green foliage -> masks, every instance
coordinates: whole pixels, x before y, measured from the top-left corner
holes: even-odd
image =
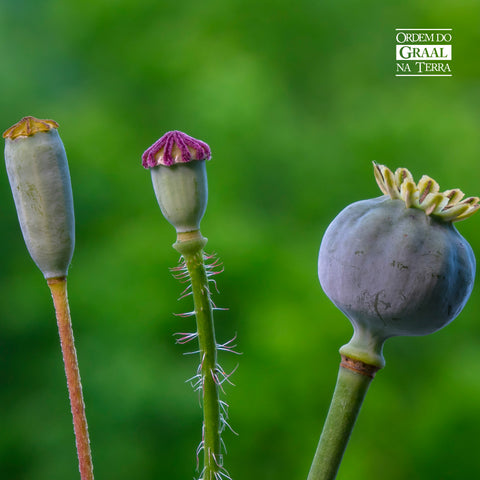
[[[323,231],[336,214],[350,202],[378,195],[370,161],[409,168],[415,178],[428,173],[442,185],[456,185],[469,195],[479,195],[480,109],[478,47],[480,6],[472,2],[352,2],[217,0],[175,2],[140,0],[66,2],[59,0],[1,0],[0,5],[1,90],[2,94],[1,124],[6,129],[25,114],[58,120],[69,161],[76,215],[76,248],[69,274],[69,292],[97,479],[192,479],[201,411],[186,380],[195,373],[192,361],[171,335],[193,326],[193,319],[176,318],[171,313],[189,310],[189,299],[175,301],[181,290],[167,269],[177,263],[172,229],[162,218],[151,187],[150,175],[141,166],[141,152],[165,131],[179,129],[209,143],[214,159],[208,163],[209,205],[201,229],[227,268],[217,279],[221,293],[213,300],[230,311],[217,313],[217,339],[222,343],[237,330],[241,365],[232,379],[238,387],[226,386],[231,424],[240,436],[225,431],[228,467],[233,479],[306,479],[335,382],[339,360],[338,348],[351,338],[351,326],[321,292],[316,273],[318,250]],[[413,480],[475,478],[480,472],[476,456],[476,439],[480,424],[478,290],[475,286],[470,302],[456,322],[431,337],[394,339],[384,348],[388,367],[377,375],[352,437],[337,479],[367,479]],[[5,171],[0,177],[1,304],[0,315],[0,478],[23,480],[61,480],[78,476],[71,421],[54,316],[48,292],[23,243]],[[450,78],[394,78],[394,28],[410,26],[453,27],[454,76]],[[457,226],[476,252],[480,252],[479,215]],[[227,354],[219,358],[226,371],[239,360]]]

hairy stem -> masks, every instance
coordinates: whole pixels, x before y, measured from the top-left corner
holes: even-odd
[[[203,417],[203,439],[204,461],[203,480],[214,480],[221,477],[219,473],[223,470],[221,450],[221,421],[218,378],[217,373],[217,350],[214,327],[213,314],[213,309],[208,286],[208,279],[205,268],[203,248],[207,241],[199,233],[194,238],[185,240],[180,237],[174,245],[175,249],[181,253],[185,261],[191,281],[196,319],[200,356],[200,371],[202,383]]]
[[[48,279],[47,282],[51,292],[55,308],[58,327],[70,401],[75,434],[81,480],[93,480],[93,467],[89,440],[88,429],[83,398],[81,381],[75,347],[67,294],[67,281],[65,277]]]
[[[371,365],[342,356],[337,382],[327,417],[307,480],[333,480],[336,476],[349,439],[368,388],[378,368]]]

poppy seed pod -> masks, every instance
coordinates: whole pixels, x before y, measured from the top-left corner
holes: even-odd
[[[384,196],[357,202],[345,208],[328,227],[321,244],[318,265],[319,280],[324,291],[332,301],[350,320],[354,328],[354,335],[351,341],[340,350],[343,355],[380,368],[384,365],[382,350],[383,342],[389,337],[403,335],[413,336],[433,333],[448,324],[459,314],[469,297],[473,287],[475,270],[475,257],[469,244],[457,231],[452,222],[466,218],[479,209],[479,198],[473,197],[462,200],[464,194],[457,189],[440,193],[438,183],[425,175],[416,185],[408,169],[398,169],[394,174],[386,167],[374,164],[375,176]]]
[[[27,248],[32,258],[47,279],[66,276],[74,250],[74,221],[73,202],[69,170],[65,150],[57,130],[58,124],[51,120],[40,120],[33,117],[25,117],[2,134],[6,140],[5,153],[6,167],[21,229]]]
[[[199,230],[201,220],[206,210],[208,191],[205,160],[209,160],[211,156],[210,149],[207,144],[178,131],[172,131],[167,133],[145,151],[142,157],[144,167],[151,170],[152,181],[156,197],[161,210],[166,219],[173,225],[178,233],[185,233]]]

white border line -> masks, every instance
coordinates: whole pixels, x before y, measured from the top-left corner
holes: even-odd
[[[447,76],[451,77],[453,75],[451,74],[397,74],[394,76],[414,76],[414,77],[419,76],[434,77],[432,76],[443,77]]]
[[[421,31],[419,30],[426,31],[450,31],[453,29],[451,28],[408,28],[397,28],[394,30],[399,31]]]

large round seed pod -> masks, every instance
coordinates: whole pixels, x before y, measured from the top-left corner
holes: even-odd
[[[401,335],[425,335],[436,331],[448,324],[460,313],[471,293],[475,274],[475,258],[471,247],[451,222],[468,217],[478,208],[479,198],[462,199],[463,195],[458,189],[440,193],[437,183],[425,175],[416,186],[407,169],[400,169],[394,174],[385,167],[374,164],[377,180],[385,195],[380,197],[357,202],[346,207],[329,225],[321,243],[318,265],[319,280],[324,291],[331,300],[350,320],[354,328],[354,338],[341,352],[359,360],[383,366],[381,347],[386,338]]]

